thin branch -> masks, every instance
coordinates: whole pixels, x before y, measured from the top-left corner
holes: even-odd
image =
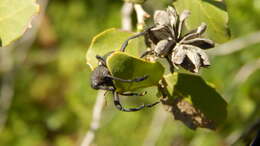
[[[258,69],[260,69],[260,59],[256,59],[258,60],[255,60],[246,64],[239,69],[241,70],[239,70],[234,78],[233,84],[235,85],[245,82],[248,77]]]
[[[260,128],[260,119],[257,119],[254,123],[249,126],[241,135],[238,140],[239,141],[240,140],[244,140],[245,141],[250,138],[250,135],[255,132],[256,133]]]
[[[143,30],[143,29],[145,25],[145,19],[149,18],[151,16],[143,9],[142,5],[138,4],[134,4],[134,6],[137,16],[137,30],[139,31]]]
[[[6,121],[8,117],[8,113],[9,109],[12,99],[14,92],[14,82],[13,78],[14,74],[12,67],[12,66],[8,66],[14,64],[13,63],[13,59],[8,57],[10,57],[10,54],[5,54],[7,58],[3,60],[7,61],[5,62],[10,62],[10,64],[6,67],[11,69],[9,70],[3,74],[2,79],[0,91],[0,132],[2,131],[5,125]],[[5,53],[7,53],[6,51]]]
[[[101,116],[102,114],[102,110],[105,104],[104,91],[99,91],[97,97],[95,105],[94,104],[92,119],[91,124],[89,130],[84,137],[83,142],[82,140],[81,146],[90,146],[93,141],[95,137],[95,133],[99,127],[100,123]]]
[[[217,56],[228,55],[241,50],[251,45],[253,45],[257,43],[260,43],[260,31],[256,32],[255,32],[243,37],[239,38],[236,39],[228,42],[217,47],[213,49],[208,51],[208,54],[212,56]]]
[[[257,120],[250,124],[245,130],[240,133],[241,132],[236,132],[231,136],[233,137],[229,136],[226,140],[226,143],[227,141],[229,145],[234,145],[238,143],[239,141],[243,141],[247,143],[250,143],[251,139],[250,141],[250,137],[253,136],[251,135],[258,132],[260,128],[260,119],[257,119]]]
[[[28,29],[22,37],[22,38],[17,41],[13,44],[7,47],[0,48],[1,59],[0,60],[0,65],[1,71],[3,71],[4,72],[2,78],[1,86],[0,103],[0,131],[3,129],[5,124],[8,117],[8,113],[12,100],[14,92],[14,83],[15,73],[17,69],[23,62],[27,55],[27,53],[29,49],[34,41],[36,37],[37,32],[43,16],[45,13],[46,8],[48,3],[48,0],[42,0],[38,2],[40,6],[41,10],[39,15],[34,18],[31,24],[32,24],[32,28]]]
[[[166,113],[162,106],[161,106],[159,107],[158,107],[156,111],[155,110],[154,115],[150,126],[149,131],[144,141],[143,146],[155,146],[157,142],[163,127],[165,122],[166,122],[168,116],[167,115],[167,111]]]
[[[128,2],[125,2],[122,7],[121,11],[121,15],[122,19],[121,20],[121,25],[123,26],[121,26],[123,30],[130,31],[132,30],[132,21],[131,17],[133,10],[133,4]]]
[[[256,59],[258,60],[255,60],[246,64],[240,68],[236,75],[231,83],[230,87],[233,88],[237,85],[238,85],[246,81],[249,77],[251,75],[257,70],[260,69],[260,59]],[[252,134],[255,130],[258,130],[260,126],[260,119],[259,119],[254,123],[247,129],[242,133],[240,131],[236,131],[230,134],[231,135],[227,137],[225,141],[226,141],[228,145],[233,145],[237,143],[238,141],[247,139],[251,133]],[[251,115],[256,115],[257,113],[257,111],[256,111]],[[256,107],[258,107],[257,105]]]

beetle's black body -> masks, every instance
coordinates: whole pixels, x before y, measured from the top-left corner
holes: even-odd
[[[159,103],[160,102],[156,102],[152,104],[150,104],[144,105],[144,104],[139,107],[135,108],[131,108],[127,109],[125,108],[120,104],[119,95],[128,96],[142,96],[146,93],[140,93],[142,94],[137,93],[127,92],[117,92],[113,82],[113,80],[117,80],[123,82],[139,82],[144,80],[147,79],[147,76],[142,77],[133,79],[132,80],[128,80],[115,77],[112,76],[106,64],[106,59],[111,53],[111,52],[102,57],[97,55],[96,58],[98,59],[99,63],[99,64],[93,71],[91,75],[91,86],[93,89],[100,90],[98,89],[104,90],[111,91],[113,92],[114,102],[115,105],[119,110],[127,112],[137,111],[142,109],[146,107],[151,107]]]
[[[110,76],[110,72],[109,71],[105,66],[101,65],[98,66],[98,67],[93,70],[91,78],[91,87],[94,89],[102,89],[106,90],[113,91],[114,89],[113,81],[107,76]]]

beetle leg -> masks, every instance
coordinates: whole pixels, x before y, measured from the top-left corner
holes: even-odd
[[[117,80],[123,82],[139,82],[144,80],[148,78],[148,76],[146,75],[142,77],[131,79],[132,80],[122,79],[117,77],[109,76],[109,75],[106,77],[113,79],[113,80]]]
[[[120,95],[127,96],[145,96],[143,95],[147,94],[146,90],[145,92],[139,93],[132,93],[134,92],[126,93],[119,93]]]
[[[152,28],[156,26],[153,26],[155,25],[151,26],[145,29],[144,31],[137,34],[128,38],[123,44],[121,47],[120,51],[125,52],[125,48],[127,47],[128,43],[131,39],[134,39],[144,35]]]
[[[158,104],[159,103],[161,102],[157,101],[151,104],[146,104],[145,107],[149,107],[149,108],[154,106]]]
[[[148,55],[152,53],[154,51],[150,50],[149,50],[145,51],[145,52],[141,54],[140,58],[143,58]]]
[[[144,105],[139,106],[141,107],[133,108],[125,108],[121,105],[118,94],[117,92],[112,93],[114,94],[113,98],[114,96],[114,103],[117,109],[121,111],[127,112],[131,112],[138,111],[144,108],[146,106]]]
[[[125,52],[125,48],[127,47],[128,43],[131,39],[134,39],[139,37],[145,35],[146,31],[142,31],[144,32],[141,32],[135,35],[130,37],[125,41],[121,47],[120,51]]]
[[[146,105],[144,104],[136,108],[125,108],[121,105],[118,94],[117,92],[113,92],[114,96],[113,95],[114,99],[114,103],[117,109],[121,111],[128,112],[133,112],[141,110],[146,107],[147,107],[149,108],[154,106],[159,103],[158,101],[152,104],[148,104]]]

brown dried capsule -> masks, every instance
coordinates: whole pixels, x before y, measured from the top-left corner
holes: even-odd
[[[162,58],[166,58],[170,66],[171,73],[175,68],[179,68],[176,66],[180,66],[189,71],[194,72],[198,72],[201,67],[206,67],[210,65],[210,63],[207,55],[204,51],[204,49],[214,48],[214,43],[212,40],[202,37],[202,35],[206,30],[207,26],[204,22],[196,29],[192,30],[186,34],[182,35],[183,31],[183,27],[186,20],[190,14],[189,10],[185,10],[179,15],[176,10],[172,7],[168,7],[166,11],[163,10],[159,10],[154,13],[154,26],[150,27],[144,31],[126,40],[121,49],[123,52],[129,40],[143,35],[145,36],[145,41],[147,45],[150,49],[143,53],[140,57],[144,57],[147,55],[153,55]]]
[[[182,32],[184,23],[190,14],[189,10],[185,10],[179,15],[173,7],[168,7],[167,11],[156,11],[154,19],[155,27],[151,31],[150,35],[155,35],[153,36],[159,40],[158,42],[151,40],[155,47],[154,46],[155,55],[162,57],[166,57],[170,58],[173,65],[179,65],[188,70],[192,72],[198,72],[200,67],[205,67],[210,65],[210,63],[207,54],[201,49],[208,49],[214,47],[214,42],[208,39],[200,37],[206,31],[207,25],[203,23],[196,29],[191,31],[188,33],[182,36]],[[163,36],[169,36],[168,38],[156,37],[161,35],[156,34],[152,31],[157,29],[164,30],[162,34],[164,34]],[[165,31],[170,34],[165,35]],[[162,45],[161,42],[168,43]],[[168,51],[168,54],[164,53]]]

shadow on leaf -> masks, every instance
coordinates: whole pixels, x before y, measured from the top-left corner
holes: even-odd
[[[189,128],[194,130],[198,128],[198,127],[202,128],[206,128],[214,130],[216,129],[216,126],[212,120],[207,119],[203,113],[200,110],[196,108],[191,104],[189,102],[182,98],[177,98],[173,100],[172,104],[167,104],[166,105],[167,101],[162,103],[166,106],[167,106],[169,113],[170,111],[173,115],[175,120],[179,120],[183,122]]]
[[[224,11],[227,11],[227,8],[225,4],[224,3],[224,2],[217,1],[211,0],[202,0],[213,5]]]
[[[194,75],[190,74],[181,73],[170,76],[166,76],[166,80],[169,87],[171,84],[175,84],[173,88],[167,88],[167,90],[171,89],[172,91],[168,91],[168,93],[173,93],[167,97],[162,99],[162,102],[174,116],[176,120],[180,120],[191,129],[195,129],[199,127],[211,129],[215,129],[224,122],[227,116],[227,103],[215,89],[209,85],[199,76]],[[171,77],[175,75],[177,77]]]

